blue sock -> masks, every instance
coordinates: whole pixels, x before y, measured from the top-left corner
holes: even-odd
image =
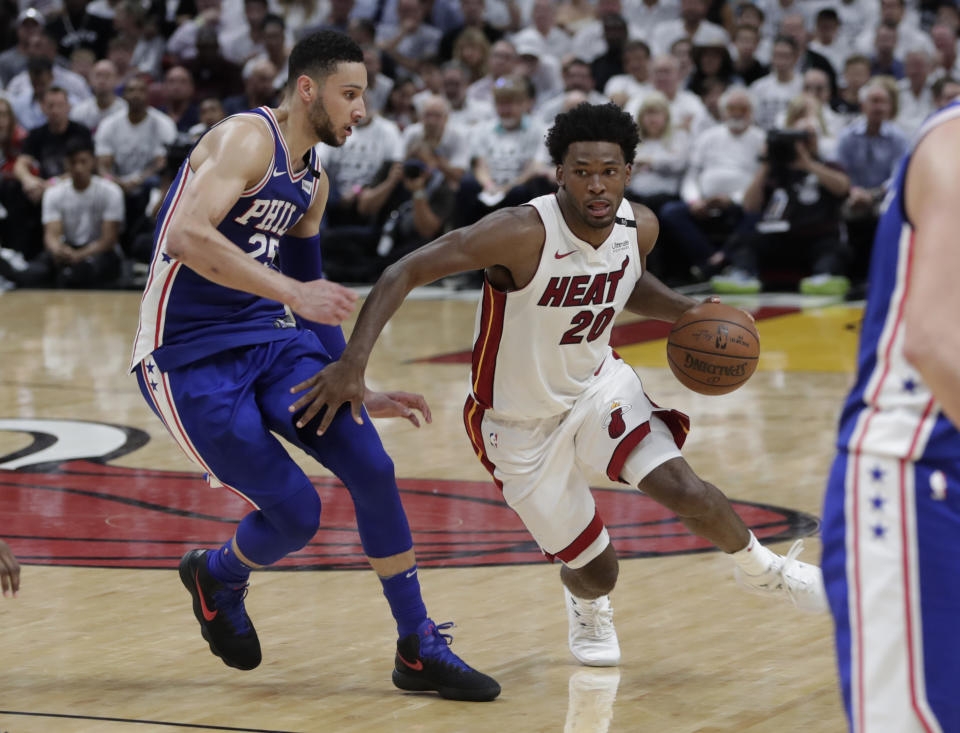
[[[420,586],[417,574],[417,568],[416,563],[408,570],[386,578],[380,577],[384,594],[389,604],[393,615],[397,622],[398,632],[400,638],[416,633],[418,627],[427,617],[427,612],[421,596]]]
[[[242,562],[232,549],[232,538],[218,550],[207,552],[207,568],[211,575],[218,580],[229,585],[241,585],[246,583],[251,573],[251,568]]]

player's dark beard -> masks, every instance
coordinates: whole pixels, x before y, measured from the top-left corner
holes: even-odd
[[[338,139],[330,118],[328,114],[320,103],[319,97],[312,102],[309,111],[309,121],[313,125],[315,133],[319,140],[323,143],[334,147],[338,147],[342,144]]]

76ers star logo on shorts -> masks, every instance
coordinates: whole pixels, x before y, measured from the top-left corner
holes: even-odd
[[[608,434],[611,439],[616,439],[622,436],[626,429],[624,415],[632,409],[632,405],[620,399],[616,399],[611,402],[608,414],[601,424],[602,428],[607,430]]]

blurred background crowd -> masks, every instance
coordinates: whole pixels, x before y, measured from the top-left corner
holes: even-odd
[[[394,260],[452,228],[467,225],[496,208],[519,204],[557,187],[542,137],[558,113],[582,102],[618,104],[636,119],[641,137],[627,196],[650,207],[659,216],[662,233],[649,268],[670,284],[707,283],[720,293],[785,288],[824,294],[861,294],[879,209],[897,162],[927,115],[960,95],[960,12],[953,2],[941,0],[333,0],[20,0],[0,0],[0,287],[137,287],[147,270],[156,215],[171,180],[197,137],[228,114],[279,102],[289,48],[303,35],[322,28],[342,30],[361,44],[368,73],[367,115],[342,148],[319,147],[332,185],[322,244],[327,277],[344,282],[371,282]],[[476,285],[473,273],[447,281],[452,288]]]

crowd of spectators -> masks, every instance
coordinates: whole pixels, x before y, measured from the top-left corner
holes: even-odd
[[[225,116],[280,100],[289,48],[301,36],[323,27],[347,33],[361,45],[368,73],[367,114],[341,149],[321,146],[321,158],[332,183],[323,241],[327,276],[347,282],[373,281],[387,264],[445,231],[556,188],[542,136],[557,114],[582,102],[618,104],[636,119],[641,137],[627,196],[652,208],[661,219],[661,238],[649,267],[670,283],[709,281],[719,292],[752,292],[784,282],[808,292],[842,293],[865,277],[873,233],[893,168],[926,116],[960,94],[960,12],[950,0],[32,0],[0,0],[0,286],[117,286],[133,283],[148,263],[156,212],[175,171],[200,135]]]

